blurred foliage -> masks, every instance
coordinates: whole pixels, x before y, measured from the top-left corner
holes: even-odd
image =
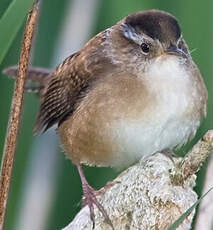
[[[4,31],[4,35],[0,37],[0,45],[1,43],[0,50],[0,64],[7,52],[10,46],[21,26],[22,25],[26,15],[33,2],[33,0],[27,0],[29,1],[23,0],[13,0],[1,18],[0,23],[0,31]]]
[[[93,30],[93,35],[102,30],[112,25],[126,15],[135,11],[155,8],[167,11],[175,15],[181,24],[184,36],[191,50],[195,50],[192,54],[193,58],[199,67],[206,83],[209,93],[208,110],[208,114],[197,134],[196,138],[186,147],[185,151],[203,135],[206,130],[213,127],[213,102],[213,80],[212,76],[213,70],[212,60],[213,52],[212,40],[213,40],[212,14],[213,2],[209,0],[206,0],[205,3],[201,1],[185,0],[174,1],[168,0],[161,1],[157,0],[134,0],[130,1],[126,0],[100,0],[100,6],[95,27]],[[20,197],[22,190],[22,182],[29,156],[31,144],[33,140],[32,130],[38,105],[37,99],[32,95],[26,95],[23,116],[15,162],[9,200],[5,230],[14,230],[14,222],[17,212],[17,203]],[[60,160],[59,164],[62,164],[62,170],[57,179],[58,186],[57,194],[49,220],[49,229],[59,229],[67,224],[79,209],[79,203],[81,195],[81,190],[80,181],[75,168],[70,166],[70,162],[66,160],[63,153],[60,153]],[[52,58],[53,50],[60,32],[61,25],[64,19],[64,13],[69,0],[52,1],[52,0],[43,1],[36,41],[34,53],[34,64],[40,66],[49,67]],[[2,151],[6,131],[13,87],[13,81],[0,74],[0,109],[1,113],[0,122],[0,148]],[[89,181],[94,187],[98,188],[102,186],[116,174],[113,170],[109,169],[90,168],[86,167],[85,171]],[[21,41],[23,30],[23,25],[17,35],[4,60],[0,65],[0,72],[5,66],[16,64],[18,60]],[[196,189],[200,194],[204,178],[205,168],[206,164],[199,174],[197,187]],[[0,0],[0,16],[1,18],[12,0]],[[0,35],[8,32],[5,25],[5,31],[0,31]],[[0,50],[2,50],[2,45],[0,42]],[[10,25],[8,20],[6,25]],[[25,0],[26,4],[30,1]],[[80,12],[84,14],[87,12]]]

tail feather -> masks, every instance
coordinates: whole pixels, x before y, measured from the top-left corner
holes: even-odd
[[[48,76],[52,73],[52,70],[44,68],[36,67],[30,67],[28,68],[27,79],[27,83],[25,87],[25,89],[27,92],[31,92],[36,93],[40,96],[42,95],[44,87],[46,81]],[[7,75],[13,78],[16,78],[18,74],[18,66],[11,66],[9,67],[8,67],[3,70],[3,74]],[[29,83],[37,83],[33,85]]]
[[[47,77],[50,73],[51,75],[52,70],[44,68],[36,67],[29,67],[28,69],[27,78],[29,81],[34,82],[41,83],[43,82],[45,77]],[[10,76],[14,78],[17,77],[18,73],[18,66],[11,66],[9,67],[8,67],[3,70],[3,74]]]

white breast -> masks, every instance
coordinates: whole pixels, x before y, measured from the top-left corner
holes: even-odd
[[[167,148],[173,148],[178,145],[182,145],[188,140],[189,136],[194,134],[200,124],[199,116],[196,116],[196,101],[199,97],[196,85],[189,73],[181,65],[178,58],[174,56],[163,56],[156,59],[152,66],[152,68],[147,71],[145,76],[143,76],[143,81],[149,90],[150,95],[156,98],[156,103],[147,107],[146,109],[141,112],[141,116],[137,119],[132,119],[131,115],[126,117],[125,119],[115,121],[112,127],[112,137],[115,142],[119,150],[114,154],[113,165],[118,167],[127,166],[140,158],[154,153]]]

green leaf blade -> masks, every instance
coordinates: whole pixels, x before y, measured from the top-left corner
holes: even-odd
[[[201,201],[212,189],[213,191],[213,187],[212,187],[194,203],[191,207],[178,218],[168,229],[169,230],[174,230],[178,228],[179,226],[184,220],[193,210]]]
[[[1,33],[0,38],[0,65],[3,60],[9,49],[17,33],[21,27],[25,19],[28,12],[34,1],[35,0],[13,0],[9,6],[0,20],[0,29]]]

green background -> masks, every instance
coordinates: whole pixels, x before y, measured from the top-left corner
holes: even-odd
[[[184,37],[188,44],[191,50],[197,49],[192,54],[194,60],[200,69],[209,92],[208,109],[208,114],[197,134],[191,144],[195,143],[207,130],[213,128],[213,122],[211,118],[213,117],[213,66],[212,62],[213,52],[213,28],[212,23],[213,17],[212,13],[213,5],[213,1],[178,0],[174,1],[168,0],[109,0],[99,0],[99,5],[95,25],[88,38],[100,31],[112,25],[126,15],[135,11],[155,8],[167,11],[171,13],[177,17],[181,25]],[[32,131],[36,114],[38,107],[38,101],[34,95],[28,94],[25,98],[24,108],[18,146],[16,151],[15,164],[10,192],[5,229],[10,230],[15,229],[15,222],[18,211],[18,204],[23,190],[22,186],[24,177],[27,173],[27,166],[30,155],[34,137]],[[58,163],[56,167],[60,168],[58,175],[55,179],[57,184],[54,202],[49,216],[47,229],[60,229],[68,224],[80,207],[79,203],[81,196],[81,189],[80,182],[77,171],[65,157],[63,152],[58,153]],[[70,0],[44,0],[41,9],[37,34],[34,51],[33,64],[39,66],[50,67],[54,47],[60,34],[61,28],[65,15],[65,10]],[[2,154],[7,126],[14,81],[0,74],[0,154]],[[91,185],[97,188],[101,187],[109,180],[116,176],[116,172],[110,169],[85,168],[86,175]],[[0,63],[0,71],[7,66],[17,64],[19,56],[20,46],[23,30],[23,25],[18,31],[2,63]],[[8,0],[0,0],[0,19],[12,1]],[[199,175],[196,189],[200,195],[202,187],[202,183],[206,166],[205,165]],[[5,42],[0,43],[0,51],[7,46],[6,41],[1,39],[7,31],[8,26],[4,26],[0,32],[0,40]],[[17,11],[12,15],[13,19],[21,16],[25,16],[26,12]],[[21,0],[22,3],[17,6],[21,8],[33,1],[27,0]],[[188,144],[184,151],[191,147]],[[11,25],[7,19],[6,24]],[[49,140],[50,145],[52,140]],[[79,27],[81,23],[79,20]],[[83,14],[84,12],[78,12]]]

